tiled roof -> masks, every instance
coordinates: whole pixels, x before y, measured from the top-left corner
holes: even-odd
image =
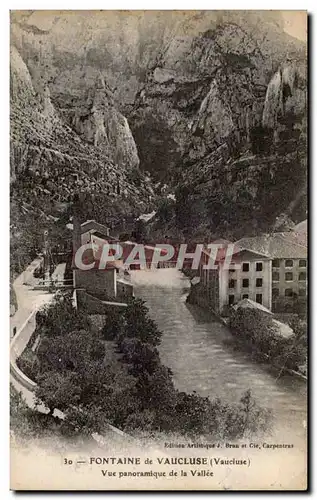
[[[299,232],[292,230],[292,231],[281,233],[277,233],[282,235],[284,239],[291,241],[296,244],[307,247],[307,232],[301,231],[303,232]]]
[[[307,247],[304,243],[304,239],[299,238],[296,232],[290,232],[266,234],[254,237],[248,237],[240,239],[236,244],[247,249],[264,254],[273,258],[307,258]]]
[[[82,234],[86,232],[95,230],[106,237],[107,237],[109,230],[105,225],[99,223],[94,220],[88,220],[83,223],[81,223],[81,232]]]
[[[259,257],[265,258],[265,257],[269,258],[270,257],[266,254],[257,250],[252,249],[240,244],[240,241],[235,243],[230,242],[227,244],[220,243],[216,242],[211,242],[216,246],[209,248],[204,248],[203,253],[214,258],[215,262],[219,262],[225,260],[225,258],[231,258],[233,262],[237,256],[242,252],[246,250],[255,254]]]

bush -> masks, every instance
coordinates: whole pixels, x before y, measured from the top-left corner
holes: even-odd
[[[264,354],[271,362],[277,366],[297,370],[300,365],[305,363],[307,352],[307,341],[306,324],[297,320],[291,320],[290,325],[293,329],[295,334],[293,337],[285,338],[280,335],[270,316],[259,311],[240,307],[236,311],[231,309],[230,322],[230,327],[234,335],[242,342],[249,346],[257,352]]]
[[[43,307],[36,315],[36,323],[42,334],[48,337],[55,337],[70,331],[84,329],[84,330],[89,328],[89,320],[85,315],[73,307],[72,298],[68,292],[58,292],[51,303]]]
[[[123,332],[121,336],[138,339],[143,343],[147,343],[151,345],[156,346],[160,344],[162,334],[153,320],[148,315],[148,310],[143,300],[133,298],[125,309],[123,323]],[[119,336],[118,341],[119,348],[120,348],[121,340]]]
[[[157,350],[162,334],[148,314],[144,301],[134,298],[121,315],[114,311],[109,312],[101,333],[103,338],[117,339],[117,346],[121,356],[121,363],[105,364],[105,344],[101,339],[92,334],[88,327],[82,328],[89,325],[88,319],[74,310],[69,297],[60,296],[37,317],[38,322],[37,327],[41,332],[41,341],[37,349],[38,365],[36,397],[38,403],[42,400],[52,413],[56,407],[65,412],[65,419],[62,425],[62,432],[68,436],[80,433],[103,432],[108,422],[125,429],[177,432],[189,437],[202,435],[210,437],[236,438],[263,428],[268,424],[267,414],[255,404],[250,393],[245,394],[238,405],[230,405],[219,400],[212,401],[195,393],[189,394],[177,391],[173,383],[171,370],[162,364]]]
[[[116,308],[112,308],[107,314],[106,321],[101,331],[101,334],[104,339],[111,341],[116,339],[121,334],[123,326],[123,320],[122,313],[119,313]]]
[[[37,378],[40,372],[40,363],[36,355],[30,348],[26,348],[21,355],[17,360],[17,365],[22,372],[33,381],[37,381]]]
[[[49,371],[39,376],[38,383],[35,392],[37,405],[43,402],[49,409],[51,414],[57,408],[62,411],[79,402],[81,390],[77,378],[76,373],[72,372],[65,374],[53,371]]]

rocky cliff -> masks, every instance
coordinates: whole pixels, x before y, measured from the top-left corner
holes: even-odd
[[[18,272],[24,264],[37,250],[41,250],[43,243],[43,231],[46,229],[58,239],[63,238],[63,227],[72,215],[72,206],[75,193],[81,193],[83,221],[94,217],[102,222],[115,226],[125,218],[147,211],[151,206],[153,191],[150,184],[138,169],[139,161],[136,147],[126,118],[115,108],[111,94],[104,80],[98,80],[93,88],[86,91],[90,94],[82,108],[58,109],[52,101],[48,82],[35,72],[31,73],[16,47],[11,45],[11,146],[10,150],[11,170],[11,238],[12,260],[14,271]],[[59,235],[56,228],[60,224]]]
[[[127,171],[135,169],[139,161],[142,170],[151,172],[156,179],[169,184],[176,194],[175,215],[169,230],[193,233],[197,230],[234,236],[242,230],[256,231],[273,227],[281,213],[297,220],[305,215],[306,161],[306,43],[286,32],[284,14],[277,12],[209,11],[163,12],[44,12],[31,11],[12,13],[12,39],[32,75],[47,83],[52,104],[72,131],[85,143],[104,151],[109,160]]]

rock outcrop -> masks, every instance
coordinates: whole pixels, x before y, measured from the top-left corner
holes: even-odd
[[[12,41],[18,48],[31,73],[47,83],[53,105],[63,119],[82,141],[102,150],[109,160],[132,172],[140,160],[140,167],[176,191],[177,229],[192,231],[197,228],[230,234],[248,224],[251,232],[272,227],[281,213],[294,218],[305,216],[306,150],[306,43],[285,32],[282,13],[269,11],[108,12],[36,12],[14,13],[12,17]],[[190,209],[191,216],[181,218]]]
[[[72,205],[75,194],[82,193],[82,217],[86,219],[94,218],[111,225],[121,224],[123,218],[149,211],[153,192],[149,181],[139,172],[137,150],[126,118],[118,111],[107,97],[105,84],[100,88],[96,87],[84,125],[81,119],[83,114],[72,112],[73,124],[68,124],[63,111],[55,107],[52,101],[49,85],[35,72],[33,76],[15,46],[11,47],[11,103],[10,116],[11,122],[10,133],[11,137],[10,152],[11,174],[11,257],[15,272],[19,271],[32,255],[42,248],[44,230],[48,229],[56,232],[54,228],[57,222],[61,219],[61,228],[65,227],[65,223],[72,214]],[[92,134],[91,141],[88,134]]]

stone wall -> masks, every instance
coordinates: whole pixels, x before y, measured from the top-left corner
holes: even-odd
[[[96,297],[89,294],[83,289],[78,289],[74,292],[76,292],[76,303],[79,310],[82,310],[89,314],[98,315],[103,315],[108,313],[111,309],[116,308],[120,311],[120,310],[124,311],[128,304],[121,302],[113,302],[103,301]]]
[[[86,270],[86,271],[77,269],[74,270],[75,288],[82,288],[86,290],[90,294],[97,296],[103,300],[115,299],[117,294],[116,287],[116,270],[114,269],[101,270],[97,269]]]

